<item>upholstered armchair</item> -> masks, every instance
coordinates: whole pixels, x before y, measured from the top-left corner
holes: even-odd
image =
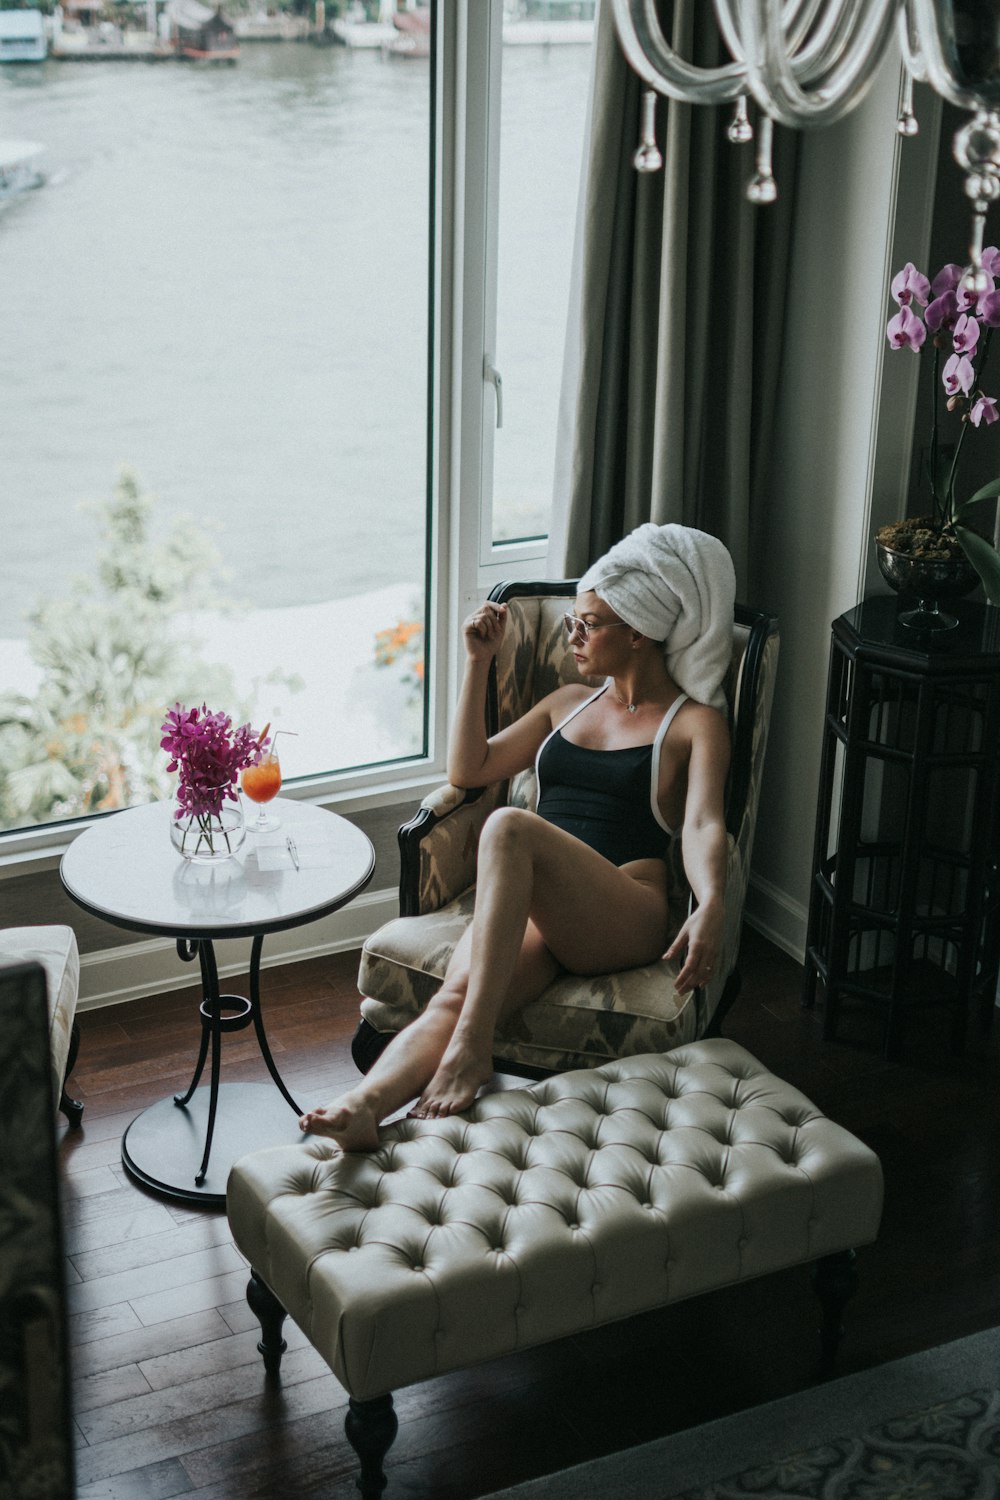
[[[74,1066],[79,1046],[79,1028],[76,1018],[80,973],[80,958],[75,934],[70,927],[62,925],[39,925],[14,928],[0,928],[0,966],[37,962],[45,973],[48,1007],[48,1026],[53,1100],[72,1126],[78,1126],[82,1119],[84,1104],[70,1097],[64,1085]]]
[[[680,964],[661,960],[651,965],[593,978],[562,974],[496,1038],[496,1070],[531,1077],[577,1068],[598,1066],[616,1057],[667,1050],[717,1031],[739,988],[737,959],[778,653],[777,623],[773,616],[736,606],[732,662],[726,685],[734,747],[726,800],[729,853],[726,896],[726,929],[721,963],[711,984],[680,997],[673,986]],[[487,817],[500,804],[534,807],[536,788],[533,768],[504,783],[483,789],[440,788],[425,799],[415,817],[400,829],[400,916],[380,928],[364,945],[359,976],[362,1019],[352,1047],[355,1062],[365,1072],[388,1041],[421,1011],[444,976],[448,959],[474,911],[477,839]],[[561,620],[576,591],[573,581],[499,584],[490,597],[509,606],[508,626],[491,675],[487,706],[488,732],[505,727],[560,684],[581,680]],[[691,901],[676,839],[669,860],[670,906],[679,929]]]

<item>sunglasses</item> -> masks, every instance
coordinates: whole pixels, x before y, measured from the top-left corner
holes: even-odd
[[[583,642],[587,641],[593,631],[608,628],[627,626],[627,621],[609,621],[589,623],[570,613],[564,613],[563,620],[565,629],[568,636],[578,635]]]

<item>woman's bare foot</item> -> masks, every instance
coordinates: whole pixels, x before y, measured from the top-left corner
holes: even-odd
[[[300,1117],[299,1126],[305,1133],[332,1138],[344,1152],[372,1150],[378,1145],[378,1121],[372,1108],[360,1097],[349,1094],[327,1106],[308,1111]]]
[[[489,1080],[493,1072],[491,1051],[461,1037],[455,1032],[433,1077],[410,1112],[411,1116],[417,1118],[440,1118],[461,1112],[473,1102],[480,1087]]]

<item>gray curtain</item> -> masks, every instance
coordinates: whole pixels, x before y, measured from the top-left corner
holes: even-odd
[[[599,6],[591,108],[578,223],[577,275],[570,315],[577,324],[568,340],[550,558],[551,569],[575,577],[616,540],[644,521],[681,522],[719,535],[734,556],[740,597],[752,598],[754,519],[766,486],[774,401],[778,384],[797,141],[789,132],[775,131],[778,203],[757,209],[746,202],[744,188],[753,170],[753,145],[733,146],[725,136],[730,111],[658,99],[657,134],[666,165],[658,174],[637,175],[631,162],[638,141],[641,87],[622,57],[609,3]],[[722,60],[713,7],[702,0],[675,0],[664,20],[680,53],[704,65]]]

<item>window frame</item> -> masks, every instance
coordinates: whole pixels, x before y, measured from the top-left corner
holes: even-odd
[[[467,353],[468,407],[465,418],[466,447],[470,456],[461,494],[471,513],[464,524],[475,529],[477,585],[483,596],[500,581],[536,577],[545,566],[549,535],[510,542],[494,542],[493,508],[494,486],[494,447],[499,415],[499,396],[490,372],[498,369],[497,333],[500,155],[502,104],[503,0],[487,0],[483,5],[469,7],[469,35],[466,50],[467,84],[479,108],[469,122],[470,132],[475,130],[485,168],[481,192],[467,179],[463,230],[467,255],[474,268],[463,289],[463,306],[475,320]]]

